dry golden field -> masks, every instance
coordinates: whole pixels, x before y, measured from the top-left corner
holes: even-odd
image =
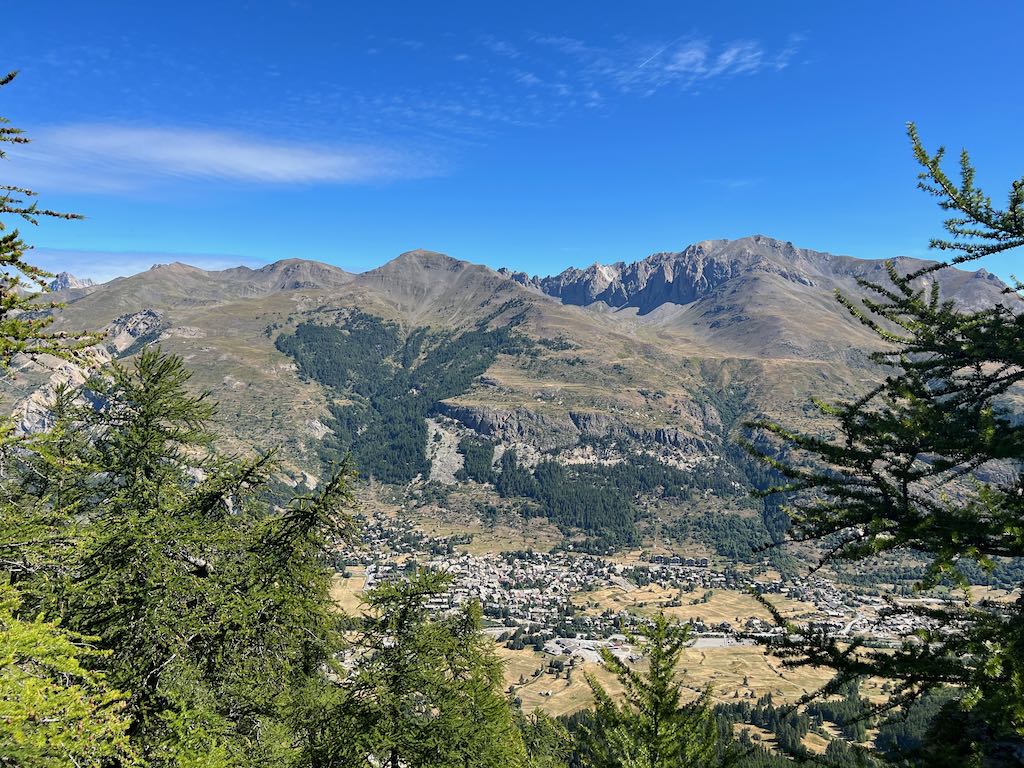
[[[771,621],[771,616],[767,609],[750,594],[733,590],[718,589],[710,590],[711,596],[707,602],[703,602],[704,590],[699,589],[693,592],[684,592],[674,589],[666,589],[656,585],[648,585],[628,591],[618,587],[609,587],[589,592],[579,593],[573,600],[585,613],[598,614],[607,609],[650,615],[662,610],[669,616],[684,621],[700,619],[709,624],[728,622],[734,626],[740,626],[750,617]],[[773,605],[788,617],[796,618],[813,610],[813,606],[779,596],[769,596]],[[666,606],[672,599],[681,602],[679,606]]]
[[[685,652],[680,669],[685,685],[694,698],[709,685],[716,701],[726,703],[739,699],[755,700],[770,693],[776,703],[794,703],[801,697],[818,689],[831,678],[830,670],[807,668],[788,669],[783,667],[781,661],[767,654],[759,646],[737,645],[728,647],[690,648]],[[514,688],[513,693],[522,699],[524,710],[528,712],[538,708],[552,715],[567,714],[592,705],[593,699],[584,674],[593,674],[613,696],[622,690],[603,666],[595,663],[577,664],[573,669],[570,681],[566,681],[564,673],[558,678],[547,672],[534,676],[537,669],[546,669],[553,657],[528,649],[513,651],[497,645],[497,653],[504,663],[506,684]],[[881,681],[869,680],[863,687],[864,694],[870,698],[877,698]],[[642,660],[637,666],[643,670]]]
[[[349,578],[344,578],[336,574],[333,579],[331,590],[331,597],[341,610],[349,614],[354,614],[360,612],[362,606],[361,597],[363,588],[365,584],[365,568],[361,567],[348,567]]]

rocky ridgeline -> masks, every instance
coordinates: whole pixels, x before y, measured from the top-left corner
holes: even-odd
[[[612,308],[635,307],[643,315],[666,304],[684,305],[709,296],[732,281],[763,275],[772,275],[796,286],[824,288],[829,291],[840,285],[854,285],[857,278],[883,279],[884,261],[860,259],[805,249],[766,236],[757,235],[736,240],[708,240],[693,244],[678,252],[661,252],[632,263],[619,262],[608,265],[596,263],[584,269],[571,267],[556,275],[543,277],[501,268],[499,272],[523,286],[557,298],[564,303],[583,306],[602,301]],[[975,273],[942,272],[935,276],[948,292],[961,293],[963,275],[969,274],[988,285],[977,286],[990,298],[987,287],[1001,287],[999,279],[982,269]],[[904,258],[898,259],[913,269],[927,262]]]
[[[88,278],[78,278],[65,271],[58,274],[49,282],[48,287],[50,291],[54,292],[74,290],[91,288],[96,286],[95,282]]]

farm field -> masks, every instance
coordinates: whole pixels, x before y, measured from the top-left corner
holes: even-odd
[[[653,585],[631,589],[625,589],[615,586],[578,594],[574,599],[575,604],[588,614],[598,614],[608,609],[618,612],[622,610],[650,616],[662,609],[670,617],[685,621],[700,619],[709,624],[727,622],[735,626],[741,625],[750,617],[771,621],[770,612],[750,594],[734,590],[716,589],[708,591],[708,601],[704,601],[704,592],[682,592]],[[814,609],[811,605],[772,594],[769,601],[787,617],[795,618]],[[680,602],[682,605],[666,605],[672,601]]]
[[[690,648],[684,655],[680,672],[694,699],[706,686],[711,686],[713,699],[724,704],[739,699],[755,700],[769,693],[777,703],[792,703],[823,685],[831,676],[829,671],[809,668],[785,669],[779,660],[767,655],[759,646],[734,645],[714,648]],[[546,669],[554,657],[528,649],[513,651],[500,646],[496,650],[504,663],[506,685],[514,687],[514,694],[522,700],[525,712],[538,708],[552,715],[567,714],[592,705],[592,697],[584,674],[592,674],[614,695],[621,690],[601,664],[592,663],[578,664],[573,668],[570,681],[566,681],[564,674],[558,679],[548,672],[535,676],[537,669]],[[874,680],[865,685],[865,694],[870,696],[879,687]]]
[[[366,579],[364,567],[355,566],[347,569],[349,577],[345,578],[337,573],[332,582],[331,597],[341,610],[349,614],[359,613],[362,607],[361,598]]]

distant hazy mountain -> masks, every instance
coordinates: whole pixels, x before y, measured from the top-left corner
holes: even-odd
[[[51,291],[63,291],[93,287],[97,284],[92,280],[87,278],[78,278],[65,271],[56,275],[54,279],[49,282],[48,286]]]

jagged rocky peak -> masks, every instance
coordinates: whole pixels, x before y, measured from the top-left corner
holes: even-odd
[[[88,288],[93,287],[97,284],[92,280],[88,278],[78,278],[68,272],[64,271],[58,274],[48,284],[49,289],[54,292]]]
[[[527,272],[510,269],[506,267],[500,267],[497,271],[498,274],[505,278],[513,281],[524,287],[533,290],[542,291],[541,280],[540,276],[530,276]]]
[[[644,313],[665,303],[685,304],[699,299],[727,281],[747,273],[771,273],[791,282],[812,285],[816,276],[834,269],[833,260],[849,259],[797,248],[793,244],[760,235],[734,240],[706,240],[693,244],[678,252],[658,252],[634,263],[594,264],[584,269],[570,267],[557,275],[545,277],[529,277],[522,273],[503,271],[506,277],[555,297],[568,304],[585,305],[600,301],[614,307],[636,307]]]

